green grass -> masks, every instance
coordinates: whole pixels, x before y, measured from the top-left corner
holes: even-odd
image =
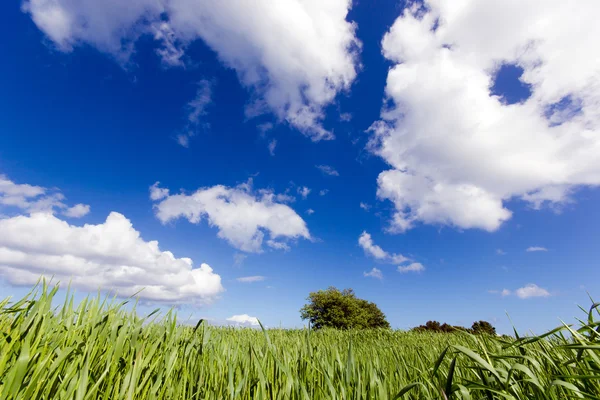
[[[50,289],[43,285],[28,297],[15,302],[0,301],[0,399],[107,399],[446,399],[539,399],[600,398],[600,324],[594,320],[592,309],[576,331],[565,326],[540,337],[504,339],[458,333],[452,334],[436,334],[381,330],[359,331],[260,330],[210,327],[203,323],[193,327],[178,325],[174,312],[140,319],[133,310],[126,310],[121,303],[99,297],[86,299],[75,307],[70,296],[60,308],[53,309],[51,304],[57,288]]]

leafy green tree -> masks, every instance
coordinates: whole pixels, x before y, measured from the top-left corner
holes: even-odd
[[[373,303],[356,297],[355,292],[351,289],[345,289],[341,291],[334,287],[329,287],[328,289],[310,293],[307,299],[310,302],[304,306],[300,311],[302,319],[308,320],[314,329],[318,329],[328,327],[339,329],[389,328],[390,326],[381,310]]]
[[[473,333],[478,334],[483,334],[496,335],[496,330],[489,322],[485,321],[478,321],[473,323],[471,329]]]

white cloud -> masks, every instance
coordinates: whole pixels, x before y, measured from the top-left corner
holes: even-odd
[[[268,149],[271,156],[274,156],[275,154],[275,149],[277,144],[277,140],[275,139],[274,139],[270,141],[268,145]]]
[[[507,254],[504,250],[500,249],[496,249],[496,254],[499,255],[505,255]]]
[[[315,211],[313,209],[309,209],[305,212],[309,215],[315,214],[314,213]]]
[[[35,284],[41,275],[72,286],[92,291],[100,288],[111,291],[120,296],[130,296],[141,290],[139,297],[147,300],[174,303],[184,302],[202,304],[212,302],[223,290],[221,279],[206,263],[195,269],[190,258],[176,258],[170,251],[161,251],[157,241],[144,241],[128,219],[113,211],[104,223],[96,225],[88,224],[81,226],[71,225],[48,213],[35,213],[30,216],[19,216],[0,220],[0,274],[12,284],[25,285]]]
[[[499,294],[503,297],[514,295],[522,299],[526,299],[534,297],[547,297],[552,296],[547,290],[536,285],[536,284],[531,283],[524,286],[513,291],[506,289],[501,290],[503,291],[494,290],[490,290],[487,292],[494,294]]]
[[[297,191],[301,196],[305,200],[311,191],[311,189],[305,186],[303,187],[298,187]]]
[[[202,117],[207,114],[206,108],[212,103],[212,84],[207,80],[202,80],[198,82],[198,87],[195,98],[188,103],[186,107],[187,111],[187,122],[182,132],[176,136],[176,141],[182,146],[188,148],[190,143],[190,139],[197,134],[198,128],[203,127],[207,128],[210,125],[202,122]]]
[[[370,277],[378,279],[383,279],[383,276],[382,271],[374,267],[371,271],[363,273],[364,277]]]
[[[239,282],[246,283],[251,283],[263,281],[266,279],[264,276],[248,276],[246,277],[242,277],[235,279]]]
[[[526,250],[526,252],[547,252],[548,250],[547,248],[538,246],[531,246],[533,247],[528,247]]]
[[[322,196],[326,195],[329,191],[328,189],[322,189],[324,190],[320,190],[319,195]]]
[[[516,290],[515,293],[519,298],[524,299],[535,297],[547,297],[551,295],[547,290],[540,287],[535,284],[528,284],[523,287]]]
[[[417,272],[421,272],[425,270],[425,267],[420,263],[415,262],[410,264],[406,266],[398,266],[397,268],[398,272],[402,273]]]
[[[381,115],[382,119],[371,126],[370,149],[383,158],[392,168],[381,173],[378,179],[378,197],[392,201],[396,209],[391,225],[392,231],[405,231],[418,223],[441,224],[494,231],[513,215],[506,205],[510,199],[523,199],[537,209],[544,204],[565,203],[578,186],[600,186],[600,61],[595,38],[600,36],[600,25],[594,21],[600,10],[600,1],[582,0],[575,6],[561,0],[491,0],[484,2],[475,0],[453,1],[425,0],[427,11],[413,4],[395,22],[382,41],[383,55],[395,64],[388,73],[386,91],[389,100]],[[503,99],[489,93],[496,72],[502,64],[516,64],[525,69],[520,81],[531,85],[532,95],[522,103],[506,104]]]
[[[328,165],[316,165],[315,167],[321,171],[324,175],[333,176],[339,176],[339,172],[332,167]]]
[[[150,193],[150,199],[154,201],[160,200],[163,199],[169,195],[169,190],[165,188],[159,188],[160,182],[156,181],[149,189]]]
[[[86,215],[90,212],[90,207],[89,205],[85,205],[80,203],[67,209],[62,214],[70,218],[80,218]]]
[[[17,209],[24,212],[29,213],[39,212],[52,213],[59,211],[64,215],[71,218],[79,218],[87,215],[90,211],[90,205],[80,204],[70,207],[64,202],[65,196],[57,189],[48,189],[44,187],[25,184],[17,184],[10,180],[5,176],[0,174],[0,209]]]
[[[266,241],[267,246],[277,250],[290,251],[290,247],[287,243],[270,239]]]
[[[371,205],[370,205],[366,203],[360,202],[360,208],[366,211],[369,211],[371,209]]]
[[[93,1],[51,0],[26,0],[22,9],[30,14],[37,26],[63,51],[70,51],[76,46],[88,44],[126,63],[134,49],[134,43],[142,34],[152,34],[160,45],[158,51],[166,65],[182,66],[181,58],[187,45],[197,39],[201,39],[214,50],[225,65],[235,70],[241,83],[254,91],[255,102],[250,106],[253,115],[270,109],[280,121],[286,121],[314,140],[333,138],[333,134],[322,127],[323,109],[332,102],[338,93],[349,89],[356,76],[360,44],[355,35],[356,25],[345,20],[352,4],[350,0],[312,1],[293,0],[240,2],[232,0],[215,2],[207,0],[115,0]]]
[[[391,254],[385,251],[379,246],[374,243],[370,234],[365,231],[359,236],[358,242],[365,252],[367,254],[383,262],[395,264],[399,264],[404,262],[409,261],[409,259],[400,254]]]
[[[244,325],[255,326],[259,326],[258,318],[250,316],[246,314],[241,314],[243,315],[233,315],[233,316],[226,319],[226,320],[237,324]]]
[[[283,241],[300,238],[310,239],[310,235],[305,222],[293,209],[286,205],[275,202],[275,195],[271,192],[264,189],[255,194],[251,187],[251,182],[233,187],[228,187],[221,185],[205,188],[201,188],[189,195],[181,194],[167,196],[154,206],[157,218],[164,224],[182,217],[195,224],[200,223],[203,217],[207,218],[209,224],[218,228],[218,237],[227,240],[233,247],[246,252],[262,252],[262,245],[265,234],[269,236],[268,246],[275,248],[289,249],[288,245]]]

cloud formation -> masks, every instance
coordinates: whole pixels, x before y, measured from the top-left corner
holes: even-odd
[[[501,290],[503,291],[495,290],[490,290],[489,293],[495,294],[499,294],[503,297],[514,295],[522,299],[526,299],[534,297],[547,297],[551,296],[549,291],[535,284],[531,283],[524,286],[513,291],[506,289]]]
[[[0,210],[6,209],[8,211],[11,209],[17,209],[21,212],[30,213],[42,212],[47,213],[53,213],[58,212],[70,218],[80,218],[86,215],[90,212],[90,205],[78,204],[70,207],[64,202],[66,198],[58,189],[49,189],[44,187],[25,184],[17,184],[10,180],[5,176],[0,174]]]
[[[526,250],[526,252],[547,252],[548,250],[547,248],[538,246],[531,246],[533,247],[528,247]]]
[[[235,323],[235,324],[251,326],[259,326],[258,318],[250,316],[247,314],[242,314],[240,315],[233,315],[233,316],[226,319],[227,321]]]
[[[176,258],[170,251],[161,251],[157,241],[144,241],[128,219],[119,213],[113,212],[107,218],[105,222],[97,225],[88,224],[81,226],[71,225],[49,213],[34,213],[29,216],[19,216],[0,220],[0,273],[10,284],[23,285],[35,284],[41,275],[89,291],[103,289],[124,297],[136,294],[143,299],[174,304],[181,303],[207,304],[213,301],[223,290],[220,277],[206,264],[201,264],[199,268],[194,268],[190,258]]]
[[[382,271],[377,268],[373,267],[371,271],[363,273],[364,277],[370,277],[378,279],[383,279],[383,276]]]
[[[398,264],[403,263],[410,260],[409,259],[400,254],[391,254],[384,250],[379,246],[374,243],[370,234],[365,231],[359,236],[358,242],[360,246],[364,251],[367,255],[371,256],[380,261],[392,264]]]
[[[416,262],[405,266],[398,266],[397,268],[398,272],[403,273],[417,272],[421,272],[425,270],[425,267],[420,263]]]
[[[321,171],[324,175],[333,176],[338,176],[340,175],[339,172],[332,167],[328,165],[316,165],[315,167]]]
[[[582,0],[575,6],[561,0],[493,0],[482,2],[476,0],[454,1],[426,0],[424,7],[413,2],[394,23],[382,41],[383,55],[395,64],[388,73],[386,89],[387,100],[379,121],[371,126],[370,148],[392,167],[378,176],[378,198],[392,201],[395,207],[390,230],[400,232],[413,228],[417,223],[438,224],[495,231],[513,215],[505,204],[512,199],[521,199],[535,208],[569,202],[572,194],[579,187],[600,185],[600,64],[595,37],[600,36],[600,26],[594,21],[600,10],[600,1]],[[504,97],[490,93],[500,66],[508,64],[516,65],[524,70],[520,80],[531,87],[531,96],[520,103],[508,104]],[[589,27],[584,36],[581,32],[581,26]]]
[[[246,277],[240,277],[236,279],[238,282],[247,283],[251,283],[263,281],[266,279],[264,276],[248,276]]]
[[[259,253],[263,251],[262,243],[266,233],[269,238],[267,245],[276,249],[289,250],[288,241],[300,238],[309,239],[311,238],[305,222],[294,210],[285,204],[277,203],[275,194],[267,190],[253,191],[250,182],[233,187],[228,187],[221,185],[205,188],[201,188],[191,194],[168,195],[154,205],[156,217],[164,224],[182,217],[186,219],[191,223],[198,224],[205,218],[210,225],[218,228],[218,237],[227,240],[233,247],[246,252]],[[154,186],[159,189],[156,183]]]
[[[213,1],[205,0],[140,0],[118,1],[25,0],[23,10],[29,14],[35,23],[61,51],[71,51],[79,45],[90,45],[113,56],[122,63],[127,63],[135,47],[136,40],[143,35],[152,35],[158,43],[157,53],[161,56],[164,64],[181,67],[186,46],[195,40],[201,39],[216,52],[222,63],[235,70],[241,83],[253,91],[254,102],[248,107],[247,115],[252,116],[270,111],[281,121],[286,121],[313,140],[332,139],[334,134],[322,127],[323,109],[332,102],[338,93],[349,89],[356,76],[360,44],[355,35],[356,25],[345,20],[352,4],[350,0],[310,1],[293,0],[240,2],[232,0]]]
[[[189,142],[192,137],[196,135],[200,127],[208,128],[209,124],[202,121],[202,117],[207,114],[206,108],[212,103],[212,84],[207,80],[202,80],[197,83],[198,87],[196,93],[195,98],[188,103],[186,107],[187,111],[187,122],[182,132],[176,136],[176,141],[183,147],[189,147]]]

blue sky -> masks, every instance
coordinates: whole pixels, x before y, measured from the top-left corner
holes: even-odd
[[[588,306],[587,291],[597,296],[600,222],[600,138],[598,50],[577,28],[599,5],[588,0],[576,11],[557,2],[530,1],[522,10],[518,3],[490,1],[485,11],[472,0],[459,7],[434,1],[422,3],[329,1],[322,4],[291,0],[274,7],[266,0],[245,11],[228,0],[217,6],[178,0],[154,2],[137,0],[127,4],[32,0],[0,4],[5,21],[0,51],[8,56],[0,66],[1,87],[0,104],[0,252],[1,296],[23,294],[41,273],[72,281],[81,295],[103,285],[126,296],[136,285],[155,286],[146,301],[182,307],[182,314],[223,322],[236,315],[255,317],[270,326],[302,326],[298,312],[310,290],[353,287],[358,295],[378,304],[394,328],[410,328],[432,319],[464,326],[481,319],[492,321],[503,333],[511,330],[506,312],[520,331],[541,331],[578,315],[577,304]],[[554,28],[527,29],[531,20],[551,20]]]

